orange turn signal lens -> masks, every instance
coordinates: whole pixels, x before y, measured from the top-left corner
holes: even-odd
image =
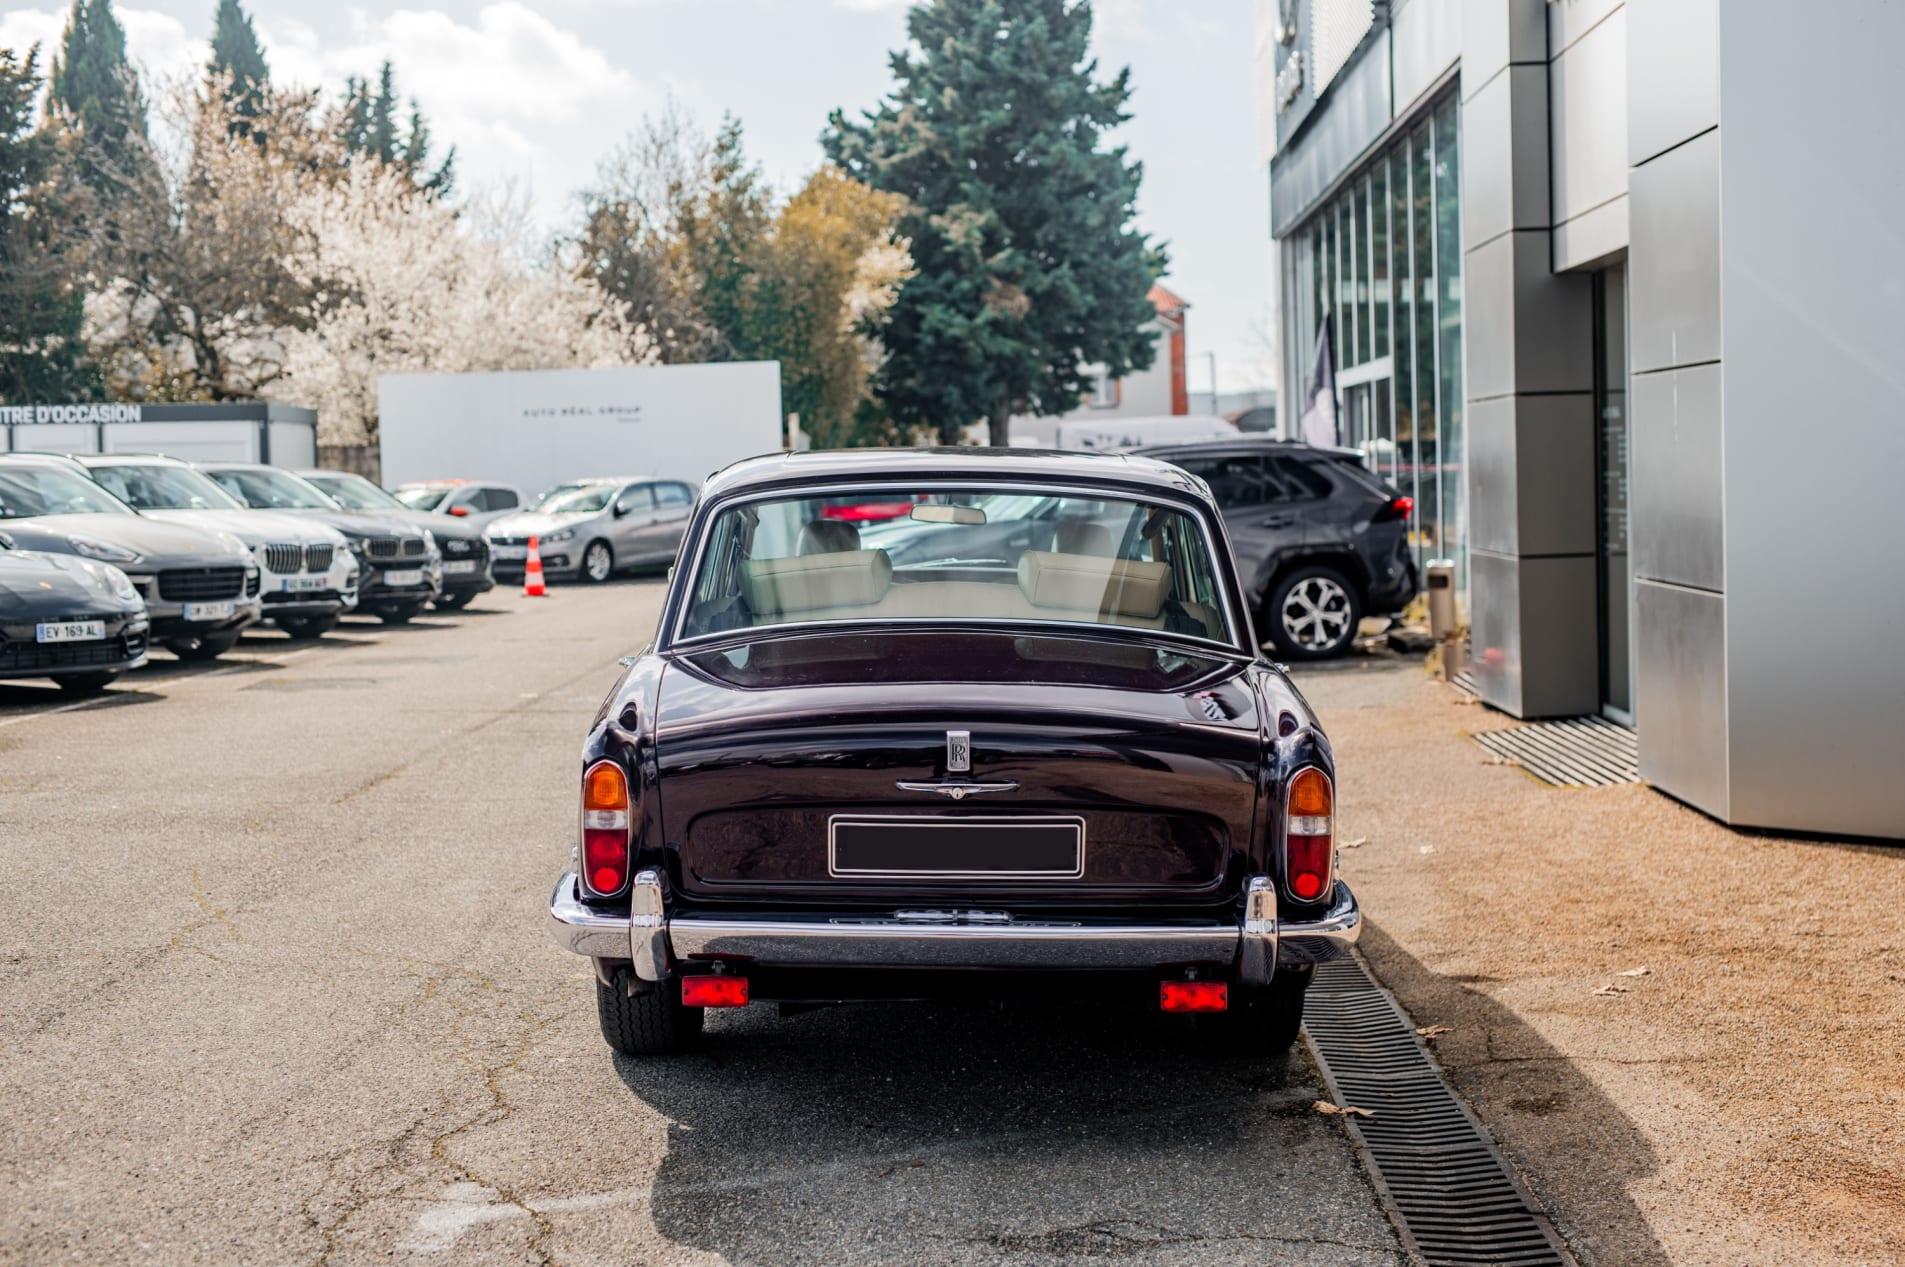
[[[1289,812],[1292,817],[1329,817],[1333,811],[1333,794],[1329,779],[1320,769],[1312,767],[1299,771],[1290,784]]]
[[[584,810],[626,810],[628,806],[628,793],[626,779],[619,765],[609,761],[600,761],[588,769],[584,782]]]

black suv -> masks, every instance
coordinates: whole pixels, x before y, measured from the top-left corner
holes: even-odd
[[[1172,463],[1205,480],[1225,518],[1241,577],[1257,614],[1258,629],[1286,660],[1320,659],[1339,654],[1352,644],[1363,616],[1396,614],[1418,594],[1419,575],[1407,535],[1414,502],[1365,468],[1360,453],[1261,437],[1144,448],[1135,452]]]

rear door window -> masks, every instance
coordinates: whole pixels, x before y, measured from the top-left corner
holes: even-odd
[[[1182,459],[1177,465],[1205,480],[1219,506],[1225,510],[1244,509],[1266,505],[1286,499],[1285,486],[1276,478],[1262,454],[1236,454]]]
[[[513,489],[498,487],[485,489],[486,509],[490,511],[516,509],[519,504],[518,494]]]
[[[1275,477],[1290,500],[1318,500],[1328,498],[1334,491],[1334,486],[1329,478],[1312,463],[1280,455],[1270,457],[1266,460],[1275,473]]]

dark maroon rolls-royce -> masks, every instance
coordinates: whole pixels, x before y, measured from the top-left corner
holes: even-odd
[[[707,1007],[930,998],[1098,999],[1197,1014],[1214,1031],[1279,1052],[1294,1042],[1314,965],[1346,953],[1361,920],[1352,892],[1334,876],[1333,764],[1328,741],[1303,698],[1258,649],[1218,513],[1201,481],[1164,462],[1110,455],[968,449],[797,454],[744,461],[708,481],[682,546],[654,644],[630,662],[595,719],[583,751],[578,845],[550,900],[558,943],[594,961],[603,1036],[625,1055],[667,1054],[694,1038]],[[839,505],[898,506],[889,518],[841,519]]]

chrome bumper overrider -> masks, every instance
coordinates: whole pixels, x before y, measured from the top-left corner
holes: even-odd
[[[1344,956],[1360,932],[1360,910],[1348,886],[1337,882],[1330,908],[1318,919],[1280,920],[1271,880],[1252,876],[1246,891],[1244,917],[1238,922],[1131,924],[1053,920],[1024,920],[978,911],[899,911],[890,916],[790,915],[667,918],[663,907],[663,882],[658,872],[644,870],[634,878],[630,914],[597,912],[580,901],[573,871],[560,877],[550,901],[550,929],[559,946],[590,958],[632,962],[637,978],[660,981],[680,961],[708,958],[753,960],[771,966],[1150,970],[1174,965],[1230,963],[1242,982],[1267,982],[1276,968],[1323,962]]]

